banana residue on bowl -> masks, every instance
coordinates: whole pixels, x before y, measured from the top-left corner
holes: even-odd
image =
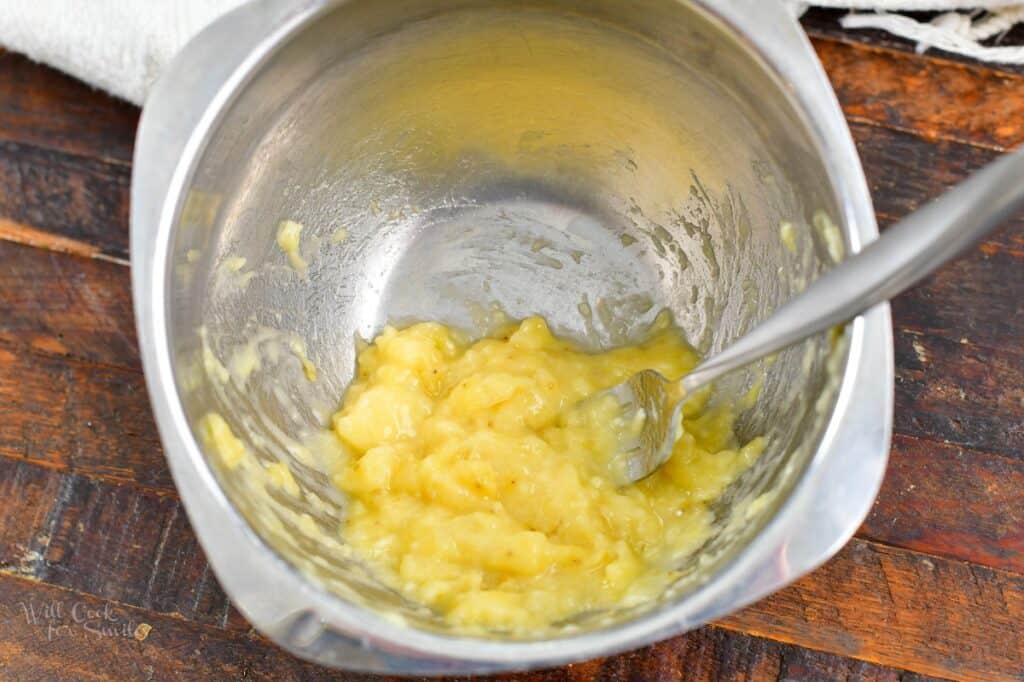
[[[292,220],[284,220],[279,224],[276,240],[277,245],[286,256],[293,269],[302,276],[306,276],[308,265],[300,251],[300,236],[303,228],[302,224]]]
[[[345,541],[387,585],[437,611],[455,628],[527,632],[542,629],[584,613],[638,604],[657,597],[678,575],[675,569],[711,536],[713,516],[708,507],[757,457],[766,445],[761,437],[742,445],[734,438],[732,408],[706,406],[706,395],[693,398],[685,408],[682,434],[669,461],[648,479],[617,489],[601,464],[619,437],[611,416],[569,408],[646,368],[677,379],[696,366],[697,356],[663,313],[644,342],[599,353],[586,353],[571,342],[554,337],[540,317],[508,325],[476,343],[442,324],[422,323],[401,330],[389,327],[359,353],[357,374],[333,420],[334,431],[351,453],[332,476],[351,501],[342,533]]]

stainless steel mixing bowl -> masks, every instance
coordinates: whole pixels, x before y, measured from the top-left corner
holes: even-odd
[[[849,538],[870,507],[885,466],[891,427],[893,372],[888,308],[882,305],[849,326],[843,341],[813,340],[718,386],[715,400],[736,400],[764,373],[763,389],[738,422],[739,436],[768,435],[768,451],[716,504],[717,531],[658,602],[617,611],[586,614],[534,639],[458,636],[431,612],[377,583],[340,542],[346,503],[304,441],[323,428],[352,376],[356,339],[372,337],[385,323],[432,319],[479,331],[499,305],[511,318],[542,314],[558,330],[597,349],[636,338],[662,309],[670,309],[693,345],[710,354],[744,331],[842,255],[877,236],[870,200],[851,138],[823,72],[797,23],[776,2],[645,0],[325,0],[300,3],[255,1],[224,17],[194,40],[163,76],[146,105],[137,142],[132,211],[133,288],[146,377],[168,460],[190,518],[225,591],[256,628],[301,657],[351,669],[416,673],[469,673],[545,666],[617,652],[675,634],[748,604],[821,564]],[[262,478],[225,471],[196,438],[198,420],[212,410],[223,415],[259,465],[288,464],[299,489],[284,493]],[[274,241],[283,219],[303,224],[299,258],[289,260]],[[313,383],[303,373],[302,345],[319,374]]]

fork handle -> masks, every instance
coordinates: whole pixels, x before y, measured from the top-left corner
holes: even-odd
[[[1024,149],[1006,155],[982,169],[954,188],[902,220],[865,248],[831,269],[808,286],[804,291],[781,306],[766,319],[721,352],[703,362],[682,380],[684,391],[690,393],[725,374],[848,320],[872,307],[905,291],[1009,218],[1024,205],[1024,153]]]

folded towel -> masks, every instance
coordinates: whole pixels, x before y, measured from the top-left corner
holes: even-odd
[[[163,68],[187,41],[217,17],[239,5],[246,0],[0,0],[0,45],[67,72],[93,85],[140,105]]]
[[[174,54],[208,23],[247,0],[0,0],[0,45],[67,72],[98,87],[140,105],[154,81]],[[877,11],[847,15],[840,22],[847,28],[879,28],[917,42],[919,49],[936,47],[984,60],[1024,64],[1024,47],[982,45],[982,41],[997,38],[1015,24],[1024,22],[1024,5],[1018,0],[783,0],[799,15],[810,5]],[[892,11],[942,10],[946,12],[926,23]]]

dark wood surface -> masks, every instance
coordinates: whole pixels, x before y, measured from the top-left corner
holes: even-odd
[[[313,667],[284,653],[252,630],[226,598],[207,565],[175,493],[149,411],[134,333],[127,264],[129,180],[137,110],[24,58],[0,51],[0,679],[365,679]],[[896,428],[889,470],[876,505],[853,541],[821,569],[748,609],[686,635],[622,656],[506,679],[883,680],[951,679],[1024,680],[1024,221],[1018,219],[894,304],[897,373]],[[949,57],[916,55],[910,46],[878,33],[843,33],[835,27],[835,13],[814,11],[804,20],[847,114],[864,163],[881,225],[888,225],[1024,139],[1024,74],[1020,69],[984,66]]]

